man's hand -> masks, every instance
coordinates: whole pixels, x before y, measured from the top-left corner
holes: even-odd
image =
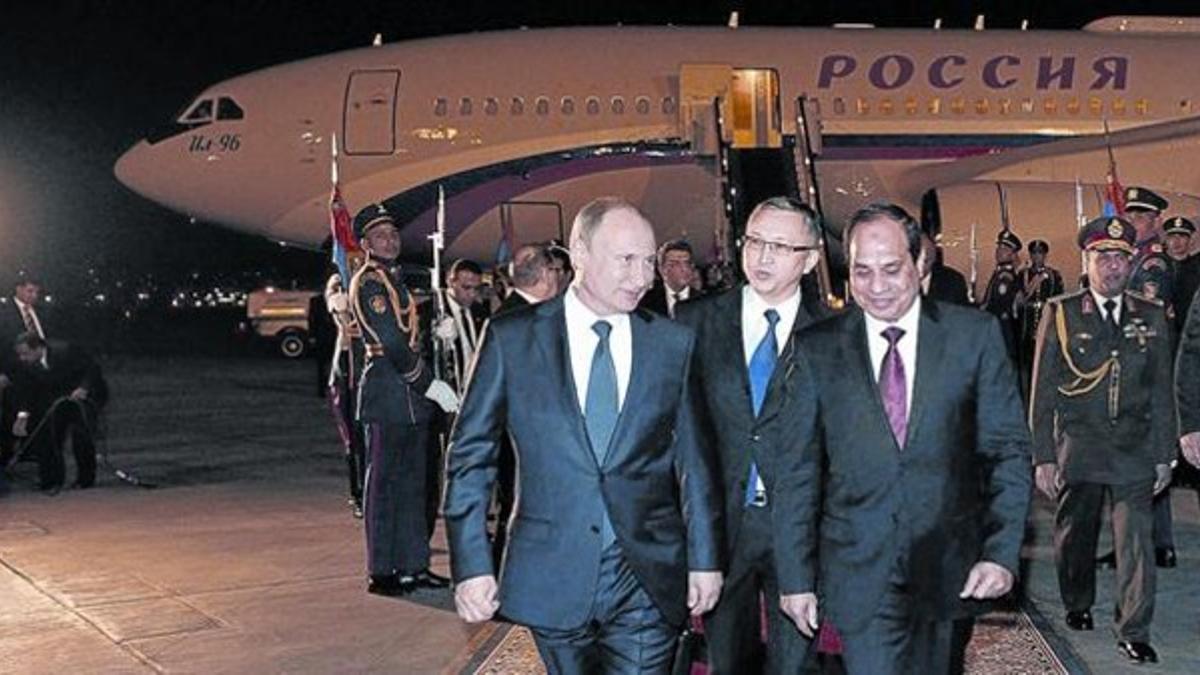
[[[1014,581],[1014,575],[1001,565],[988,561],[980,561],[974,565],[970,571],[966,582],[959,596],[962,599],[986,600],[1001,597],[1012,589]]]
[[[1195,431],[1185,435],[1180,439],[1180,443],[1185,459],[1195,467],[1200,468],[1200,431]]]
[[[446,381],[434,379],[430,384],[424,395],[428,399],[434,401],[446,413],[456,413],[459,408],[459,401],[457,395],[452,387]]]
[[[28,421],[30,416],[28,412],[22,411],[17,413],[12,430],[13,436],[20,438],[28,437]]]
[[[780,605],[781,609],[803,635],[810,639],[814,637],[818,628],[818,599],[814,593],[800,593],[798,594],[784,595],[780,596]]]
[[[87,400],[89,394],[88,390],[84,387],[78,387],[70,393],[70,398],[74,401],[81,402]]]
[[[451,342],[458,338],[458,331],[453,318],[447,315],[435,324],[433,331],[435,336],[446,342]]]
[[[1159,494],[1169,486],[1172,478],[1172,471],[1170,465],[1166,464],[1156,464],[1155,469],[1156,478],[1153,489],[1155,495]]]
[[[1035,469],[1035,481],[1039,490],[1051,500],[1057,500],[1058,495],[1062,486],[1060,471],[1056,463],[1051,462],[1037,465]]]
[[[688,593],[687,602],[692,616],[699,616],[710,611],[715,605],[720,595],[723,584],[723,574],[718,571],[689,571],[688,576]]]
[[[478,623],[490,620],[495,614],[499,607],[497,596],[498,589],[495,577],[491,575],[484,575],[471,578],[458,583],[455,588],[455,603],[458,615],[469,623]]]

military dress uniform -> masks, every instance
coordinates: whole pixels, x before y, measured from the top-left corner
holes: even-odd
[[[350,499],[356,517],[362,517],[362,502],[366,460],[362,429],[356,420],[357,387],[361,369],[364,362],[362,332],[350,306],[348,294],[340,274],[336,271],[327,280],[324,293],[325,307],[332,318],[337,330],[327,383],[328,392],[327,397],[343,447],[347,465]]]
[[[1055,519],[1055,547],[1060,591],[1072,629],[1091,629],[1090,609],[1095,599],[1095,555],[1105,493],[1111,497],[1117,568],[1117,606],[1113,629],[1122,648],[1131,659],[1143,646],[1153,654],[1148,645],[1155,594],[1155,568],[1152,562],[1151,505],[1157,465],[1168,464],[1174,455],[1174,419],[1170,385],[1172,356],[1168,321],[1162,303],[1126,290],[1119,298],[1100,298],[1088,289],[1049,300],[1039,329],[1031,411],[1035,464],[1056,463],[1062,484]],[[1078,236],[1081,249],[1133,251],[1134,229],[1126,220],[1104,217],[1088,224]]]
[[[1008,353],[1015,364],[1017,361],[1019,328],[1016,302],[1021,292],[1020,279],[1014,264],[1010,262],[997,265],[986,287],[980,306],[984,310],[996,316],[1000,321]],[[1005,229],[998,234],[996,245],[1011,248],[1015,252],[1020,252],[1022,245],[1021,240],[1009,230]]]
[[[1200,254],[1192,254],[1182,260],[1170,259],[1172,295],[1171,301],[1177,332],[1181,332],[1193,299],[1200,284]],[[1169,235],[1176,234],[1192,238],[1196,230],[1194,223],[1186,218],[1177,216],[1169,219],[1164,224],[1164,234]]]
[[[359,382],[357,411],[366,442],[367,465],[365,477],[364,512],[371,591],[392,594],[407,592],[419,585],[443,585],[427,583],[430,578],[439,579],[428,572],[430,550],[426,519],[427,467],[433,435],[430,427],[435,417],[435,405],[424,396],[433,381],[432,372],[420,355],[418,318],[415,299],[404,285],[395,262],[369,256],[350,282],[351,308],[360,327],[366,363]],[[354,220],[355,235],[361,240],[372,227],[394,222],[382,206],[373,206],[363,210]]]
[[[1158,299],[1168,304],[1172,298],[1172,276],[1171,261],[1164,248],[1161,234],[1155,232],[1137,241],[1128,285],[1129,289],[1148,297]],[[1146,211],[1160,213],[1168,207],[1168,201],[1150,190],[1138,187],[1129,187],[1125,193],[1125,210],[1130,211]]]

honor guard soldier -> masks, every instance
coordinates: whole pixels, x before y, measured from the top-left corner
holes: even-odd
[[[1149,189],[1138,187],[1129,187],[1125,193],[1125,218],[1136,228],[1136,244],[1128,288],[1149,297],[1164,301],[1169,312],[1172,296],[1170,263],[1165,251],[1160,220],[1162,213],[1170,203]]]
[[[435,416],[434,401],[448,413],[457,410],[457,398],[448,383],[434,379],[420,352],[418,317],[415,299],[403,283],[398,262],[402,242],[394,220],[382,205],[368,206],[354,220],[354,234],[368,258],[353,278],[349,289],[351,308],[361,329],[366,365],[358,386],[358,420],[363,426],[367,456],[364,498],[369,577],[368,592],[384,595],[400,595],[421,587],[438,588],[448,586],[448,580],[429,571],[430,552],[426,518],[427,465]]]
[[[1196,230],[1194,223],[1187,218],[1176,216],[1164,222],[1165,249],[1171,266],[1173,294],[1172,305],[1177,329],[1181,331],[1193,298],[1200,284],[1200,255],[1193,254],[1191,250],[1192,239]]]
[[[324,305],[336,328],[335,342],[329,370],[327,398],[343,445],[349,479],[350,501],[355,517],[362,518],[362,497],[366,458],[361,426],[355,422],[355,407],[357,387],[361,370],[364,364],[362,332],[351,308],[345,284],[339,272],[333,272],[327,279],[323,295]],[[361,254],[349,260],[353,270],[361,263]]]
[[[1020,238],[1007,228],[998,234],[995,252],[996,267],[988,283],[980,305],[982,309],[996,316],[1000,321],[1008,352],[1014,363],[1017,363],[1017,342],[1019,328],[1017,324],[1016,301],[1021,289],[1015,263],[1022,246]]]
[[[1068,626],[1076,631],[1093,629],[1091,610],[1095,597],[1095,552],[1106,492],[1111,500],[1117,570],[1117,603],[1113,627],[1121,652],[1134,662],[1158,661],[1150,642],[1150,626],[1154,610],[1156,570],[1152,563],[1152,496],[1167,486],[1176,443],[1171,382],[1172,356],[1168,320],[1162,303],[1126,289],[1135,249],[1135,229],[1122,218],[1106,217],[1092,221],[1080,231],[1078,241],[1086,256],[1090,288],[1051,299],[1045,307],[1038,334],[1030,419],[1034,442],[1035,476],[1039,490],[1058,503],[1055,518],[1056,566]]]
[[[1033,366],[1033,359],[1038,325],[1046,302],[1051,298],[1062,294],[1064,289],[1061,274],[1055,269],[1046,265],[1046,258],[1049,251],[1049,244],[1043,240],[1033,240],[1027,246],[1030,257],[1030,264],[1022,269],[1018,277],[1019,292],[1016,301],[1019,320],[1019,334],[1020,376],[1022,380],[1023,392],[1028,392],[1030,374]]]

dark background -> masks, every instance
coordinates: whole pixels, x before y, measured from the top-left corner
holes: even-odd
[[[986,14],[988,28],[1013,28],[1026,18],[1033,28],[1078,28],[1094,18],[1116,14],[1200,14],[1198,2],[1031,2],[883,2],[868,0],[741,2],[654,1],[593,3],[464,1],[312,2],[206,0],[141,2],[84,0],[31,2],[9,0],[0,11],[0,280],[5,294],[12,278],[25,269],[65,297],[84,296],[119,279],[129,283],[150,273],[159,284],[197,274],[222,277],[252,273],[271,280],[318,277],[320,257],[201,223],[192,223],[127,191],[111,174],[116,157],[153,127],[169,120],[205,86],[240,73],[291,60],[369,44],[376,32],[391,41],[420,36],[531,26],[637,24],[724,25],[731,9],[739,9],[742,25],[824,25],[834,22],[872,22],[881,26],[928,26],[939,16],[946,28],[971,26],[977,14]]]

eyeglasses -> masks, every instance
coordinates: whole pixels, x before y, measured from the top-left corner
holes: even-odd
[[[747,234],[738,240],[738,244],[746,251],[752,253],[760,253],[765,252],[772,256],[781,256],[787,254],[793,254],[821,249],[818,245],[795,245],[782,242],[768,241]]]

